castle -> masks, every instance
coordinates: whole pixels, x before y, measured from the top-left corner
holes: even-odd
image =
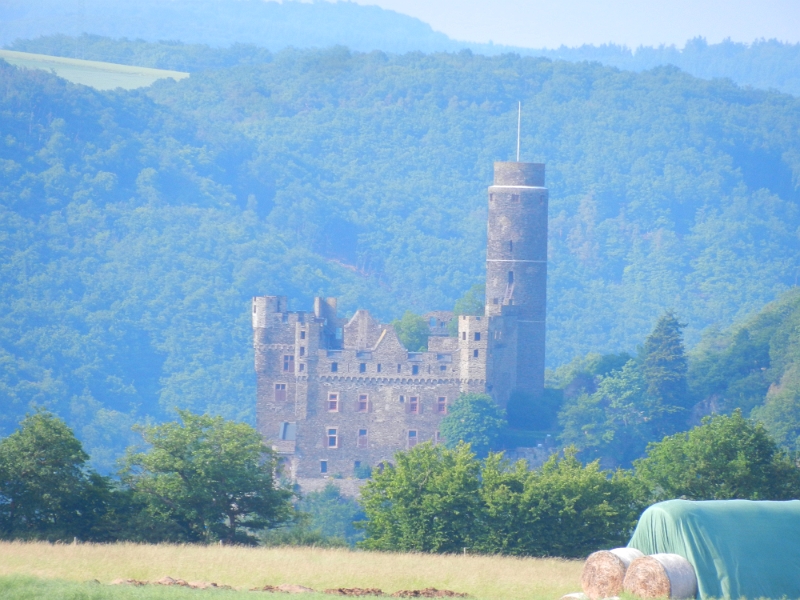
[[[336,298],[315,298],[313,312],[289,311],[285,296],[254,297],[252,306],[257,394],[257,429],[283,458],[293,481],[329,477],[352,477],[360,468],[375,467],[392,461],[394,453],[426,441],[440,442],[439,425],[449,406],[461,393],[486,392],[503,408],[514,391],[541,397],[544,380],[548,193],[544,185],[544,164],[500,161],[494,164],[494,181],[488,192],[488,220],[485,315],[479,316],[458,316],[456,338],[447,334],[448,313],[429,313],[430,333],[427,352],[410,352],[402,345],[392,325],[378,323],[366,310],[358,309],[349,321],[338,316]]]

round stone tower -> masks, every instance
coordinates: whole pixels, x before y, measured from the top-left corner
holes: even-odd
[[[544,380],[548,208],[548,191],[544,186],[545,164],[497,161],[494,165],[494,183],[489,189],[486,297],[486,316],[491,317],[507,316],[517,323],[516,380],[514,389],[539,396],[543,392]]]

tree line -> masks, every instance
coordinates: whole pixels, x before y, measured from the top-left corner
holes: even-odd
[[[182,410],[178,421],[140,428],[146,449],[129,448],[117,479],[100,475],[90,468],[80,443],[62,420],[43,409],[26,416],[17,431],[0,441],[0,535],[1,539],[164,542],[192,543],[357,545],[365,549],[454,553],[464,551],[507,555],[580,557],[600,548],[625,544],[642,510],[652,502],[672,498],[786,500],[800,495],[800,472],[794,460],[774,443],[762,425],[746,420],[739,411],[706,419],[702,425],[649,445],[646,457],[637,460],[631,470],[601,468],[599,460],[581,464],[574,446],[553,454],[542,467],[530,471],[526,461],[508,462],[500,452],[477,456],[469,442],[454,436],[461,435],[480,445],[485,433],[466,417],[488,397],[467,394],[458,399],[442,428],[451,436],[445,446],[426,443],[395,455],[394,463],[373,472],[357,504],[341,497],[334,486],[302,498],[283,477],[277,457],[251,426]],[[316,527],[309,526],[309,517],[318,517]]]

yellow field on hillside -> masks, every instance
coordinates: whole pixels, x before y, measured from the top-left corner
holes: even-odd
[[[379,588],[388,594],[402,589],[420,589],[428,587],[465,592],[480,600],[556,600],[566,593],[580,590],[579,578],[583,562],[549,559],[363,552],[340,549],[297,548],[248,548],[244,547],[112,544],[55,545],[44,543],[0,542],[0,576],[20,575],[75,581],[98,580],[105,584],[119,577],[153,581],[167,575],[188,580],[212,581],[242,589],[286,583],[300,584],[318,590],[341,587]]]
[[[113,63],[67,58],[6,50],[0,50],[0,58],[15,66],[33,69],[52,71],[57,75],[71,82],[86,85],[99,90],[106,90],[118,88],[131,89],[149,86],[157,80],[167,78],[178,80],[188,77],[190,73],[125,65]]]

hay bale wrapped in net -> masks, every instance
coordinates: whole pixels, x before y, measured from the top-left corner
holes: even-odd
[[[645,556],[642,552],[633,548],[617,548],[610,550],[599,551],[590,555],[584,565],[581,578],[581,583],[584,594],[591,600],[599,600],[619,595],[623,588],[623,581],[628,567],[634,560]]]
[[[624,591],[644,599],[665,598],[679,600],[695,598],[697,594],[697,580],[694,568],[685,558],[676,554],[656,554],[648,556],[644,556],[633,561],[628,568],[624,579],[623,586]]]

